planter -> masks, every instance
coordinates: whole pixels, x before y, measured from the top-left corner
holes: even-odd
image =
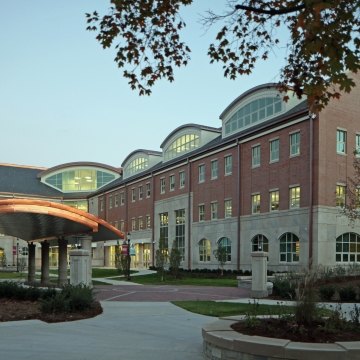
[[[277,360],[281,359],[286,360],[307,360],[311,359],[322,360],[356,360],[360,359],[360,341],[348,342],[322,343],[308,343],[296,342],[284,339],[269,338],[265,337],[244,335],[235,331],[231,328],[232,324],[244,319],[244,316],[235,316],[220,319],[203,327],[202,331],[204,359],[213,360],[237,359],[256,360]]]

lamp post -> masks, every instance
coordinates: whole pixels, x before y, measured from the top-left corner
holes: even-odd
[[[131,280],[130,275],[131,256],[130,253],[130,241],[131,235],[129,231],[127,234],[127,241],[128,245],[127,250],[127,263],[128,267],[127,276],[127,280],[129,281]]]

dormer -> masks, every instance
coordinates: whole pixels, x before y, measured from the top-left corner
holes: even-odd
[[[122,164],[123,170],[123,179],[127,178],[142,172],[150,168],[158,163],[162,160],[162,156],[161,152],[152,151],[148,150],[140,149],[141,150],[136,150],[128,155]]]

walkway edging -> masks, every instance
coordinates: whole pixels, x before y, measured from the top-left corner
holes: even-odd
[[[264,360],[306,360],[310,359],[325,360],[351,360],[360,359],[360,341],[350,342],[338,342],[330,344],[316,343],[308,343],[294,342],[289,340],[245,335],[232,330],[231,325],[245,318],[243,317],[235,317],[223,318],[207,325],[202,328],[203,346],[204,359],[209,360],[242,359],[251,360],[258,360],[260,358]]]

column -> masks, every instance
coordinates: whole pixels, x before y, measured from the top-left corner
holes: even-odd
[[[81,243],[81,249],[84,250],[88,251],[88,259],[90,259],[86,262],[87,266],[87,275],[90,280],[88,284],[89,285],[91,286],[92,282],[91,280],[92,278],[92,258],[91,253],[92,255],[92,249],[91,245],[92,241],[92,236],[87,235],[83,235],[85,236],[82,236],[80,241]]]
[[[104,245],[104,266],[106,267],[110,267],[110,246],[105,246],[105,242]]]
[[[58,241],[58,247],[59,251],[58,256],[58,282],[59,286],[67,284],[67,244],[68,244],[67,240],[63,238],[59,238]]]
[[[32,243],[29,243],[28,246],[28,283],[32,284],[33,283],[35,282],[35,253],[36,245]]]
[[[251,292],[250,296],[254,298],[262,298],[268,296],[267,283],[267,260],[268,252],[259,251],[251,253],[252,273],[252,283]]]
[[[49,283],[49,244],[46,240],[41,243],[41,284],[46,285],[50,284]]]

